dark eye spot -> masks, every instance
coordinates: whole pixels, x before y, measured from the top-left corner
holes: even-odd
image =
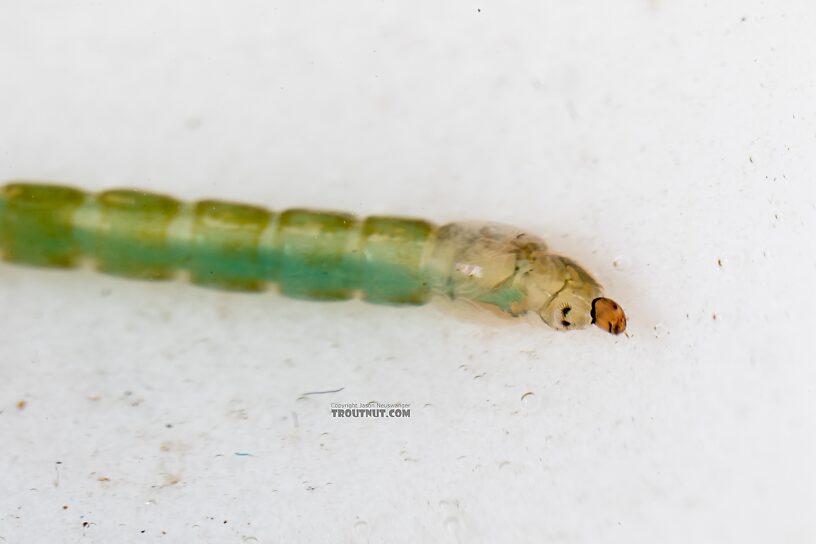
[[[616,302],[615,304],[613,301],[612,306],[612,307],[614,310],[618,310],[618,306]]]
[[[571,324],[570,322],[566,320],[562,320],[561,324],[566,328],[568,328]]]
[[[567,316],[570,312],[571,311],[571,307],[567,305],[562,308],[562,314],[563,316]]]

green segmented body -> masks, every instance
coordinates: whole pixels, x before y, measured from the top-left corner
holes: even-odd
[[[262,291],[274,284],[285,296],[317,300],[345,300],[359,296],[369,302],[391,304],[424,304],[433,294],[475,302],[511,317],[533,312],[556,328],[579,328],[588,324],[588,319],[559,320],[553,309],[566,297],[571,305],[600,296],[600,286],[580,267],[568,259],[549,253],[541,240],[509,227],[479,223],[454,223],[438,227],[423,220],[392,217],[370,217],[362,219],[342,213],[296,209],[274,212],[255,206],[206,199],[189,205],[164,195],[129,189],[110,190],[94,194],[59,185],[21,182],[8,184],[0,190],[0,250],[5,261],[29,265],[70,268],[89,262],[104,273],[131,278],[157,280],[171,279],[184,270],[194,284],[227,290]]]

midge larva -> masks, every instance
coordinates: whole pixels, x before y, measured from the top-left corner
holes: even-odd
[[[116,276],[155,280],[170,279],[184,269],[194,284],[227,290],[262,291],[273,283],[284,296],[316,300],[345,300],[359,296],[367,302],[390,304],[424,304],[434,296],[465,300],[509,318],[535,314],[550,327],[560,330],[580,329],[592,324],[617,335],[625,330],[626,320],[622,307],[602,295],[602,287],[582,268],[570,259],[549,252],[543,240],[519,230],[499,224],[463,222],[437,226],[422,220],[392,217],[356,218],[348,214],[300,209],[273,212],[259,207],[208,199],[188,204],[160,194],[127,189],[91,194],[71,187],[15,181],[0,189],[0,250],[6,262],[71,269],[88,260],[100,271]]]

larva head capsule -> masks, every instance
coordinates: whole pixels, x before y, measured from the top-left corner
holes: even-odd
[[[622,333],[626,327],[626,319],[624,311],[617,303],[610,299],[602,297],[597,297],[592,303],[591,315],[593,324],[604,330],[616,335]]]

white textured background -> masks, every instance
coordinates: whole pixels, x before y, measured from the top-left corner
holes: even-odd
[[[502,327],[460,320],[437,310],[297,302],[274,296],[224,294],[184,285],[135,283],[83,272],[54,272],[0,265],[0,543],[63,542],[484,542],[814,542],[816,535],[814,296],[816,205],[816,7],[811,0],[717,2],[698,0],[402,2],[0,1],[0,177],[57,180],[93,189],[135,185],[191,198],[222,197],[279,207],[300,206],[422,216],[437,221],[470,218],[511,222],[548,236],[553,247],[586,263],[630,314],[629,337],[614,338],[595,330],[565,334],[528,326]],[[372,400],[412,403],[408,420],[335,420],[329,404]],[[308,391],[342,388],[342,393],[301,397]]]

